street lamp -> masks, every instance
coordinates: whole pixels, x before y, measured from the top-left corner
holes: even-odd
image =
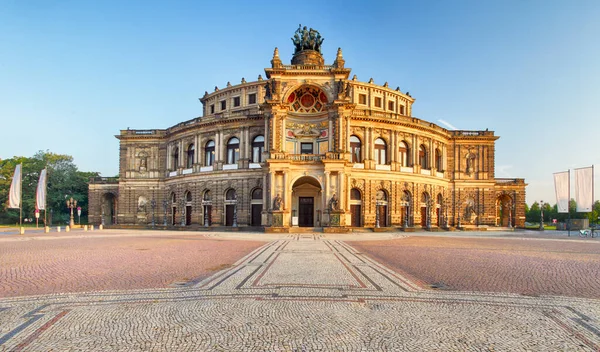
[[[156,203],[155,199],[153,199],[151,200],[152,216],[152,226],[154,229],[155,225],[155,211]]]
[[[186,206],[186,202],[185,198],[182,198],[181,203],[181,226],[185,226],[186,224],[185,218],[186,214],[186,209],[185,211]]]
[[[380,218],[379,209],[380,203],[378,199],[377,198],[375,202],[376,206],[376,228],[379,228],[380,226]]]
[[[74,226],[74,216],[73,209],[76,208],[77,204],[77,200],[75,200],[71,197],[70,199],[66,201],[66,204],[69,209],[70,207],[70,221],[69,226],[72,227]]]
[[[544,203],[542,199],[540,202],[540,225],[539,229],[540,231],[544,231],[544,222],[543,211],[543,207]]]
[[[234,198],[233,196],[235,202],[233,206],[234,206],[233,211],[233,221],[232,225],[233,227],[237,227],[237,196],[238,195],[234,194]]]
[[[168,202],[165,198],[165,200],[163,200],[164,219],[163,225],[166,227],[167,225],[167,210]]]

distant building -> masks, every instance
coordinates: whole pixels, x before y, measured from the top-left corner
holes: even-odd
[[[342,231],[351,227],[414,227],[433,228],[491,226],[525,226],[525,183],[523,179],[495,179],[495,141],[499,138],[491,131],[449,131],[435,124],[412,116],[413,97],[399,89],[351,78],[340,48],[332,65],[325,65],[320,49],[319,32],[299,29],[294,40],[296,51],[289,66],[283,64],[276,48],[269,68],[264,69],[266,78],[218,88],[199,99],[203,105],[203,116],[163,129],[140,130],[130,129],[120,131],[119,179],[101,178],[92,180],[89,187],[89,221],[96,224],[151,225],[153,217],[156,225],[201,227],[210,226],[263,226],[268,231],[286,231],[294,227],[323,227],[325,231]]]

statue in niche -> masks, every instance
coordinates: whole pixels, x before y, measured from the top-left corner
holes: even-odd
[[[338,194],[334,193],[333,194],[329,201],[328,206],[329,211],[334,211],[338,210],[338,200],[337,195]]]
[[[465,203],[465,207],[464,211],[463,218],[467,223],[473,223],[477,217],[477,213],[476,213],[474,205],[474,201],[472,198],[468,198],[466,202]]]
[[[146,197],[144,196],[140,196],[138,199],[138,213],[146,213],[146,208],[148,201]]]
[[[474,153],[470,152],[468,153],[467,153],[465,157],[466,159],[466,174],[469,175],[473,174],[474,172],[474,167],[476,155]]]
[[[282,210],[283,201],[282,198],[279,193],[278,193],[274,199],[273,202],[273,210]]]
[[[148,157],[145,153],[141,153],[139,157],[140,158],[140,162],[139,171],[143,171],[147,170],[147,161]]]

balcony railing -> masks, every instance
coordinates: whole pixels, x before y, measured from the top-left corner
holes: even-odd
[[[340,153],[328,152],[324,154],[301,154],[279,153],[271,153],[271,159],[282,160],[287,160],[305,162],[315,162],[325,160],[339,160],[343,159],[343,155]]]
[[[118,184],[119,180],[119,178],[117,177],[91,177],[90,180],[90,184]]]

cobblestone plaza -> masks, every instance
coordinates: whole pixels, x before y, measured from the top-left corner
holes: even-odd
[[[0,351],[418,351],[597,351],[600,347],[600,302],[595,298],[600,292],[600,240],[572,238],[562,235],[531,236],[527,233],[466,233],[434,236],[430,233],[407,234],[402,232],[337,235],[318,233],[282,234],[165,232],[112,230],[92,233],[0,235],[0,308]],[[436,260],[448,263],[441,269]]]

